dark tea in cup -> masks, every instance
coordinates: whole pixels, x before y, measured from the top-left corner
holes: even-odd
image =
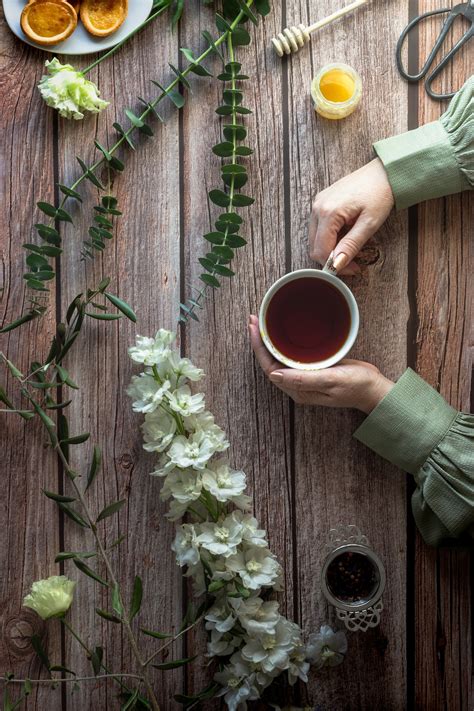
[[[327,367],[337,362],[350,350],[357,334],[358,326],[358,310],[354,297],[348,288],[338,277],[319,270],[301,270],[286,275],[276,282],[264,298],[260,314],[260,329],[265,345],[276,358],[291,367],[309,369]]]

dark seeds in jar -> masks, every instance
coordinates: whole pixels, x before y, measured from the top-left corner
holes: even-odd
[[[344,552],[333,560],[328,567],[326,575],[328,586],[332,594],[341,601],[348,603],[355,603],[368,598],[374,593],[378,583],[378,579],[375,568],[369,558],[361,553],[353,552]]]

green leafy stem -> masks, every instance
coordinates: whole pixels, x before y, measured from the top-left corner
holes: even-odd
[[[229,117],[229,122],[224,124],[223,131],[224,141],[214,146],[213,151],[218,157],[230,159],[221,166],[222,179],[228,192],[217,189],[209,191],[209,199],[218,206],[225,208],[225,212],[220,214],[215,224],[215,230],[204,235],[204,239],[212,245],[211,251],[198,260],[206,271],[199,276],[204,285],[200,290],[196,289],[197,294],[185,303],[180,305],[180,322],[185,323],[189,318],[198,321],[196,309],[202,309],[202,303],[208,289],[221,287],[218,276],[231,277],[235,274],[227,265],[234,258],[234,249],[245,246],[246,240],[238,233],[243,220],[235,211],[235,208],[249,206],[255,201],[252,197],[236,192],[246,184],[248,179],[246,168],[238,162],[237,158],[252,155],[252,148],[238,144],[246,138],[247,132],[245,126],[239,122],[239,117],[249,114],[250,110],[242,105],[243,94],[236,84],[249,78],[241,72],[241,64],[235,61],[232,32],[227,38],[229,62],[225,65],[224,72],[217,76],[219,80],[230,83],[230,88],[223,90],[223,104],[215,110],[218,115]]]
[[[233,44],[246,44],[250,41],[248,33],[240,24],[249,18],[254,22],[258,21],[250,8],[253,3],[262,7],[261,13],[267,9],[266,0],[236,0],[240,9],[234,20],[229,23],[222,15],[216,14],[216,25],[222,33],[215,41],[207,31],[202,33],[209,45],[197,58],[188,50],[182,50],[190,64],[182,71],[170,64],[175,77],[166,87],[152,80],[161,92],[156,98],[149,102],[139,97],[139,101],[146,106],[138,115],[128,108],[124,111],[130,122],[130,126],[126,129],[118,123],[112,124],[120,136],[109,150],[95,140],[95,144],[102,156],[89,167],[78,157],[78,161],[83,172],[70,186],[59,184],[59,190],[63,193],[63,197],[57,207],[47,202],[38,202],[39,209],[50,218],[50,224],[38,223],[35,226],[40,237],[46,244],[39,246],[28,244],[24,246],[30,253],[27,258],[28,271],[24,276],[27,285],[35,294],[31,299],[29,310],[20,317],[1,329],[0,334],[10,331],[33,319],[42,315],[48,310],[44,302],[45,292],[49,291],[45,284],[56,276],[49,259],[60,256],[62,241],[59,230],[60,223],[73,223],[72,217],[65,207],[67,200],[73,200],[81,204],[82,200],[77,188],[87,179],[100,190],[106,190],[95,173],[105,164],[110,169],[120,172],[124,170],[124,163],[115,155],[120,147],[125,146],[136,149],[132,137],[135,131],[150,137],[154,132],[147,121],[152,115],[162,120],[156,109],[160,102],[167,96],[179,110],[186,102],[178,87],[190,88],[186,77],[191,73],[208,76],[211,74],[201,63],[210,55],[216,51],[221,57],[218,47],[232,37]],[[112,204],[113,196],[105,196],[106,202],[99,206],[100,210],[96,217],[105,218],[110,224],[96,224],[93,233],[94,237],[105,238],[110,237],[111,223],[101,210],[107,211],[109,215],[120,214]]]

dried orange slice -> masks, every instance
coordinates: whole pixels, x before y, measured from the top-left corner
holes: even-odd
[[[69,3],[62,0],[32,0],[25,7],[22,12],[20,22],[22,30],[27,37],[37,43],[45,46],[54,45],[63,41],[72,34],[77,25],[77,14],[74,8]]]
[[[96,36],[103,37],[110,35],[117,30],[126,18],[128,11],[128,0],[81,0],[80,16],[83,23],[87,30],[92,34]]]

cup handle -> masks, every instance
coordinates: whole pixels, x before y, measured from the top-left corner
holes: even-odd
[[[334,266],[334,251],[332,251],[329,256],[322,270],[324,272],[337,276],[337,271],[335,267]]]

